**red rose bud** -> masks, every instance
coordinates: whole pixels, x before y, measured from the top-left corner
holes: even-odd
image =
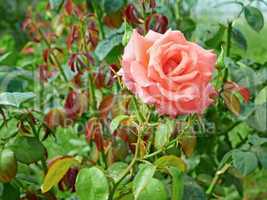
[[[134,24],[138,24],[140,23],[138,11],[137,10],[133,4],[128,4],[124,12],[124,15],[127,21],[128,22]]]
[[[165,33],[167,31],[168,25],[168,18],[166,16],[159,14],[156,13],[151,15],[146,19],[145,25],[146,31],[150,30],[150,29],[155,31],[159,33]]]
[[[55,109],[52,109],[45,115],[44,122],[49,129],[53,129],[59,127],[57,126],[61,126],[64,127],[65,123],[65,115],[63,111],[59,109],[53,108]]]
[[[14,152],[8,149],[5,149],[0,152],[0,181],[3,182],[9,182],[16,176],[17,170],[17,164]]]
[[[60,190],[63,191],[68,191],[75,192],[75,184],[77,175],[79,171],[79,169],[77,168],[70,168],[63,178],[60,181],[58,185]]]

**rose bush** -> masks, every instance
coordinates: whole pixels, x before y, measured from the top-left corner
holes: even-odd
[[[267,58],[265,52],[267,30],[264,26],[263,6],[266,0],[234,1],[218,3],[218,1],[178,0],[53,0],[25,1],[10,0],[0,4],[0,145],[0,200],[195,200],[220,199],[233,200],[246,199],[253,200],[266,199],[267,139],[266,131],[267,101]],[[212,14],[219,15],[224,14],[219,19]],[[239,6],[231,7],[233,3]]]

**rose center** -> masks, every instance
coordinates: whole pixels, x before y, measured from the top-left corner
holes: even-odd
[[[175,54],[177,55],[174,55],[166,60],[163,64],[163,71],[166,75],[173,71],[180,63],[182,59],[181,55],[179,54]]]

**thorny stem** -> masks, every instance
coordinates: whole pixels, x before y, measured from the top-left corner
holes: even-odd
[[[57,66],[58,67],[63,78],[66,83],[68,83],[68,80],[63,68],[62,67],[57,57],[53,51],[51,51],[51,54],[55,61]],[[38,29],[40,34],[42,38],[46,44],[48,48],[51,48],[51,45],[44,34],[41,29]]]
[[[135,152],[134,156],[131,162],[126,169],[121,175],[118,180],[114,186],[110,196],[110,200],[112,200],[116,189],[120,183],[127,175],[129,173],[136,162],[138,160],[139,148],[141,141],[142,132],[139,129],[138,133],[137,144],[136,142]]]
[[[166,147],[162,149],[160,149],[152,153],[145,156],[144,159],[146,159],[157,155],[173,147],[173,145],[177,142],[177,138],[171,141],[170,142],[167,147]]]
[[[206,192],[207,195],[210,195],[211,194],[219,179],[221,175],[225,173],[229,168],[231,165],[228,163],[226,163],[221,169],[217,171],[213,179],[212,180],[212,181],[209,187]]]

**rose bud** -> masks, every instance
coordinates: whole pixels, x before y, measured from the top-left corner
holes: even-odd
[[[140,22],[139,15],[137,10],[133,4],[128,4],[124,12],[124,15],[127,21],[128,22],[134,24],[139,24]]]
[[[0,181],[3,182],[9,182],[16,176],[17,170],[17,163],[14,152],[8,149],[5,149],[0,152]]]
[[[53,109],[52,109],[46,114],[44,118],[44,122],[49,129],[53,129],[59,127],[57,126],[61,126],[64,127],[65,123],[65,115],[63,111],[63,110],[55,108]]]
[[[156,13],[151,15],[146,19],[145,24],[146,31],[153,30],[159,33],[165,33],[167,31],[168,25],[168,18],[166,16],[159,14]]]
[[[75,192],[75,184],[77,175],[79,171],[78,168],[70,168],[68,171],[60,181],[58,185],[60,190],[62,191],[66,191],[67,190],[73,192]]]

